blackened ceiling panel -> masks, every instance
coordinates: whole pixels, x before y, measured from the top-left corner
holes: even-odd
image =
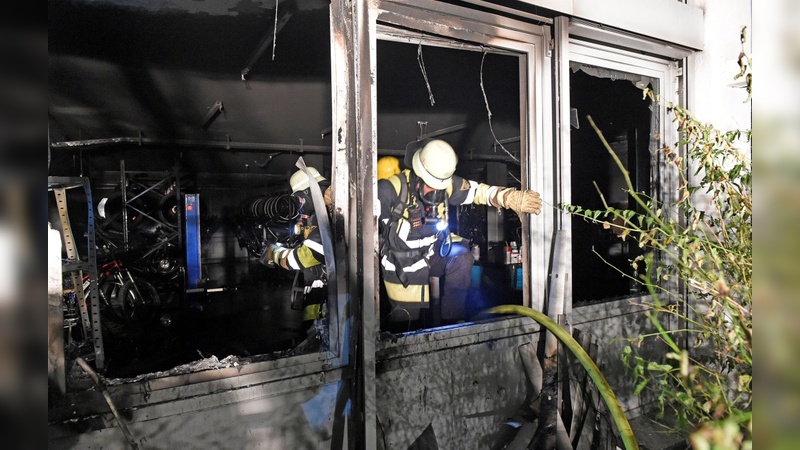
[[[52,142],[133,137],[169,140],[227,141],[295,145],[330,145],[330,136],[324,137],[322,131],[331,127],[329,18],[326,1],[278,1],[278,13],[287,18],[279,29],[275,29],[275,2],[226,2],[170,1],[133,6],[112,2],[50,1],[49,6],[49,122]],[[218,101],[222,106],[220,113],[209,122],[209,111]],[[243,79],[242,70],[249,65],[247,77]],[[258,47],[267,47],[259,56]]]
[[[519,57],[513,55],[464,50],[442,46],[422,45],[380,40],[377,48],[378,142],[379,150],[405,149],[407,144],[422,135],[445,129],[455,130],[439,136],[454,147],[461,161],[466,164],[470,159],[480,157],[507,158],[506,153],[494,147],[495,137],[501,141],[520,137]],[[519,144],[509,146],[519,158]]]

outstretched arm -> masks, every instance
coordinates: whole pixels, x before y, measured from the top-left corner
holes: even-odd
[[[298,270],[324,264],[325,259],[324,254],[324,248],[321,241],[321,236],[318,228],[314,228],[300,246],[293,248],[284,247],[277,244],[270,244],[267,250],[266,259],[288,270]]]
[[[489,205],[498,208],[512,209],[519,214],[527,213],[540,214],[542,204],[540,194],[532,190],[520,190],[499,186],[494,186],[469,180],[454,176],[450,198],[450,204],[476,204]]]

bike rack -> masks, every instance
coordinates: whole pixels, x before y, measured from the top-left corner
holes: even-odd
[[[174,223],[164,220],[138,208],[135,202],[146,195],[155,194],[162,199],[174,194],[177,208],[181,206],[181,195],[180,176],[177,170],[169,173],[155,181],[146,184],[130,176],[140,174],[153,175],[153,172],[131,171],[126,169],[125,160],[120,160],[119,189],[121,195],[122,209],[99,225],[101,231],[106,230],[116,219],[121,219],[122,225],[122,244],[125,251],[129,250],[129,228],[128,224],[129,210],[139,214],[144,218],[163,226],[171,231],[162,242],[147,253],[145,257],[171,242],[175,242],[178,247],[182,247],[182,222],[181,215],[177,214]],[[174,183],[174,193],[165,195],[158,192],[156,188],[168,186],[170,183]],[[130,192],[130,188],[135,186],[141,189],[134,194]]]
[[[124,204],[128,207],[123,209],[123,214],[127,216],[127,208],[134,209],[145,217],[155,222],[163,225],[173,230],[164,242],[169,242],[176,238],[179,248],[182,244],[181,227],[181,214],[176,215],[176,223],[171,223],[161,220],[135,208],[132,202],[150,192],[152,192],[159,186],[168,184],[169,181],[173,180],[175,184],[174,191],[176,198],[176,205],[179,207],[181,203],[181,197],[180,177],[177,173],[171,173],[154,183],[148,186],[133,179],[128,180],[126,175],[137,172],[126,171],[125,164],[125,160],[120,160],[120,187],[122,192]],[[130,199],[127,199],[127,187],[129,182],[138,184],[143,190]],[[127,250],[128,241],[127,218],[126,216],[123,221],[124,233],[124,242]]]

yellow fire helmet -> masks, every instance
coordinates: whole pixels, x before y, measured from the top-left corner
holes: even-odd
[[[377,175],[378,179],[386,179],[392,176],[401,172],[398,158],[391,156],[384,156],[379,159],[377,163]]]

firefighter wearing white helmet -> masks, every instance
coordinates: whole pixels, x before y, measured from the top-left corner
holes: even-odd
[[[292,248],[273,243],[267,246],[261,259],[265,262],[275,264],[284,269],[302,271],[302,289],[295,285],[296,291],[301,298],[292,298],[292,307],[299,310],[301,305],[305,309],[304,320],[312,320],[321,316],[326,295],[326,290],[322,288],[326,285],[325,274],[323,267],[325,259],[324,250],[313,203],[309,189],[310,185],[308,175],[302,170],[297,170],[290,178],[289,183],[292,190],[292,195],[297,203],[299,222],[299,229],[303,239],[300,245]],[[321,175],[316,168],[308,167],[310,173],[324,191],[324,198],[326,206],[330,206],[331,192],[327,179]]]
[[[309,178],[305,171],[301,170],[297,170],[290,178],[290,185],[293,193],[299,192],[309,188]],[[326,180],[319,172],[316,168],[312,167],[307,167],[308,171],[311,173],[315,180],[319,183],[326,181]]]
[[[382,229],[380,263],[386,292],[394,309],[402,310],[413,318],[421,307],[427,307],[430,297],[428,284],[431,277],[440,277],[443,281],[441,301],[441,318],[444,323],[453,323],[465,319],[466,299],[474,259],[466,246],[458,242],[457,235],[450,241],[449,225],[449,207],[470,204],[486,205],[513,210],[519,214],[539,214],[541,210],[541,198],[537,192],[484,184],[455,175],[458,159],[452,147],[442,139],[417,142],[410,163],[411,167],[387,179],[378,181],[379,221]]]
[[[432,140],[414,154],[412,160],[412,164],[415,174],[421,178],[427,186],[436,190],[441,190],[447,188],[451,181],[451,177],[455,171],[457,163],[457,157],[451,146],[443,140]]]

